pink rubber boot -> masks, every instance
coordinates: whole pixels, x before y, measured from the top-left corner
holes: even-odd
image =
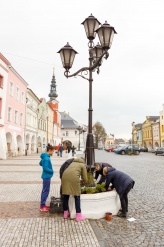
[[[63,215],[64,219],[67,219],[69,216],[69,211],[67,210],[68,211],[64,211],[64,217]]]
[[[85,217],[80,213],[76,213],[76,221],[81,221],[86,219],[86,217]]]

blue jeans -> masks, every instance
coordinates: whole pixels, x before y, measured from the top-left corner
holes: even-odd
[[[45,206],[46,202],[47,199],[49,194],[50,188],[50,186],[51,178],[47,178],[43,179],[43,188],[41,194],[41,205],[40,203],[41,207]]]
[[[81,213],[80,200],[80,196],[74,196],[75,200],[75,203],[76,213]],[[63,195],[63,210],[66,211],[68,210],[68,207],[69,195]]]

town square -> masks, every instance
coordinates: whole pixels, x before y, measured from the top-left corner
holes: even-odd
[[[0,3],[1,12],[0,17],[1,28],[0,51],[0,238],[0,246],[5,247],[135,247],[164,247],[164,140],[164,97],[163,90],[164,72],[163,68],[164,58],[164,17],[163,12],[164,4],[162,0],[124,0],[80,1],[74,0],[44,0],[40,1],[6,0]]]
[[[135,186],[129,194],[129,211],[126,219],[113,216],[112,220],[108,221],[104,218],[97,220],[89,219],[79,222],[75,222],[74,219],[64,220],[61,214],[51,214],[47,212],[41,212],[38,210],[39,206],[41,187],[41,181],[40,177],[41,169],[38,164],[39,159],[39,155],[34,155],[23,157],[9,159],[5,161],[0,160],[0,170],[1,174],[0,181],[1,187],[0,202],[0,240],[1,246],[69,246],[67,247],[76,246],[98,246],[102,247],[113,246],[164,246],[164,239],[163,224],[164,210],[163,206],[164,198],[163,178],[164,174],[163,169],[163,156],[157,156],[152,153],[140,153],[140,155],[130,156],[122,156],[112,153],[108,153],[103,150],[96,150],[96,160],[101,161],[102,159],[118,169],[128,173],[136,182]],[[66,152],[60,160],[55,153],[52,158],[53,165],[55,172],[51,186],[51,190],[48,201],[50,201],[51,196],[59,196],[60,179],[59,176],[59,169],[64,160],[68,158],[68,154]],[[133,218],[136,220],[129,223],[128,218]]]

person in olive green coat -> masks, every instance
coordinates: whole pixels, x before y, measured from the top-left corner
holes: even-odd
[[[87,173],[85,161],[83,158],[75,158],[71,164],[69,166],[64,172],[61,179],[62,186],[63,202],[64,215],[64,219],[67,219],[69,215],[68,209],[68,205],[69,195],[73,195],[75,198],[76,218],[77,221],[80,221],[85,219],[85,217],[81,214],[80,199],[81,190],[80,181],[80,176],[84,183],[87,183],[88,179],[87,178]]]

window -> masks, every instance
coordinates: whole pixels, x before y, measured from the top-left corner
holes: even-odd
[[[0,75],[0,88],[3,88],[3,76]]]
[[[17,86],[16,91],[16,99],[19,100],[19,88]]]
[[[21,95],[21,103],[25,104],[24,103],[24,92],[22,92]]]
[[[66,131],[66,136],[68,136],[68,131]]]
[[[18,111],[15,111],[15,117],[14,121],[17,125],[18,121]]]
[[[12,108],[9,107],[8,110],[8,121],[10,121],[11,123],[12,113]]]
[[[9,93],[12,97],[13,96],[14,86],[12,82],[10,82],[10,89]]]
[[[20,125],[23,125],[23,113],[20,113]]]

